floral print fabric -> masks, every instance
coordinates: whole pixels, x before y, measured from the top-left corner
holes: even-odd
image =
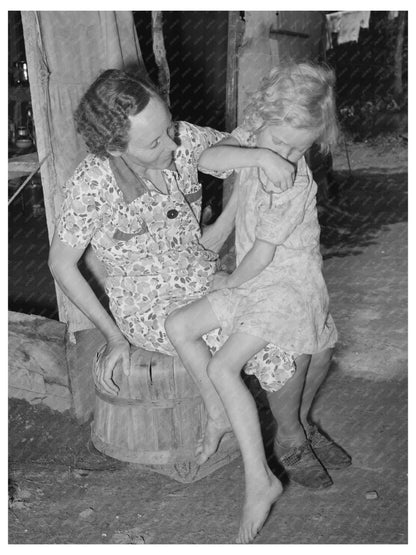
[[[171,311],[200,297],[208,292],[208,279],[216,269],[218,255],[203,248],[199,241],[201,234],[199,225],[202,193],[198,180],[197,161],[202,151],[227,135],[208,128],[202,128],[183,122],[177,122],[177,135],[180,145],[175,153],[176,171],[162,170],[169,193],[164,194],[152,189],[147,190],[129,203],[117,183],[109,160],[88,154],[66,186],[66,195],[58,224],[58,234],[61,240],[72,247],[85,248],[90,242],[97,256],[103,263],[107,272],[106,289],[110,302],[110,309],[121,331],[133,345],[171,355],[176,354],[165,333],[164,326],[165,318]],[[166,215],[171,210],[177,211],[177,217],[171,219]]]
[[[271,242],[277,246],[273,261],[259,275],[236,288],[216,291],[209,294],[208,298],[226,334],[241,332],[263,338],[286,353],[286,357],[316,353],[334,345],[337,339],[336,327],[328,310],[329,299],[322,273],[322,260],[319,248],[320,231],[316,207],[316,185],[303,157],[298,163],[296,179],[293,188],[281,193],[266,193],[267,177],[257,168],[245,168],[239,171],[238,182],[238,205],[236,219],[236,256],[238,265],[251,248],[256,238]],[[232,133],[243,146],[255,146],[255,138],[241,128]],[[282,353],[280,360],[287,360]],[[247,372],[252,373],[248,366]]]
[[[154,350],[170,355],[176,354],[164,330],[164,322],[170,312],[208,294],[208,280],[217,269],[218,255],[207,250],[199,243],[202,190],[198,181],[197,162],[202,151],[228,135],[208,128],[203,128],[184,122],[177,122],[177,136],[180,143],[175,153],[176,171],[164,170],[163,174],[169,191],[168,195],[152,190],[145,190],[133,200],[124,194],[115,177],[111,160],[88,155],[68,182],[57,230],[59,238],[71,247],[84,248],[90,243],[107,270],[106,291],[109,297],[111,311],[121,331],[132,344],[148,350]],[[270,376],[280,354],[267,347],[252,363],[260,376],[260,368],[267,369]],[[213,353],[227,338],[220,329],[204,336]],[[174,219],[167,216],[169,210],[176,210],[178,214]],[[229,173],[210,172],[217,177],[225,177]]]

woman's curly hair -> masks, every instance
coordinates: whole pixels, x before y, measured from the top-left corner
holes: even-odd
[[[329,68],[309,62],[296,63],[288,62],[272,69],[268,78],[264,79],[259,90],[251,95],[250,101],[245,111],[245,119],[243,125],[252,132],[257,132],[269,125],[278,125],[285,124],[297,128],[316,130],[316,142],[322,152],[328,152],[332,146],[336,144],[339,131],[336,113],[334,89],[335,81],[334,72]]]
[[[159,97],[158,93],[153,85],[145,79],[134,76],[120,70],[108,69],[96,79],[83,96],[74,114],[75,123],[77,132],[83,137],[89,152],[102,157],[106,157],[110,151],[125,151],[128,144],[128,134],[130,127],[129,116],[138,114],[146,107],[151,97]]]

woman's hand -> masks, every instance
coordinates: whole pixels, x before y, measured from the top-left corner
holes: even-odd
[[[113,379],[115,370],[119,363],[123,372],[127,377],[130,373],[130,343],[123,337],[117,337],[115,338],[109,339],[97,362],[95,378],[96,385],[104,392],[110,395],[118,395],[119,388]]]
[[[234,227],[238,198],[238,188],[234,186],[230,197],[221,213],[213,224],[203,227],[202,236],[200,242],[204,248],[218,253],[230,235]]]
[[[268,188],[263,187],[268,192],[275,192],[279,193],[285,191],[293,186],[296,174],[296,166],[271,150],[262,147],[259,151],[260,151],[259,167],[264,171],[267,177],[271,182],[268,186]]]
[[[205,249],[218,253],[223,245],[230,234],[231,230],[223,226],[219,225],[216,221],[214,224],[208,225],[203,227],[202,232],[202,236],[199,242]]]
[[[100,389],[110,394],[117,394],[118,390],[112,378],[116,367],[119,363],[124,373],[128,376],[130,368],[129,360],[130,346],[112,318],[98,299],[89,284],[79,270],[78,263],[85,250],[84,248],[73,248],[60,240],[56,231],[50,248],[49,261],[49,267],[61,290],[95,325],[101,332],[108,342],[96,365],[94,378]]]
[[[219,271],[212,276],[212,278],[210,286],[210,291],[213,291],[221,289],[227,288],[229,287],[228,283],[228,279],[230,275],[226,272],[222,271]]]

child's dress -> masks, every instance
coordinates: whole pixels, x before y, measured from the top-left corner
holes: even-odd
[[[317,216],[316,201],[317,186],[303,157],[297,164],[297,173],[293,188],[281,193],[268,193],[263,188],[267,181],[265,174],[257,168],[245,168],[238,173],[238,205],[236,219],[236,257],[238,266],[257,238],[275,244],[276,250],[272,262],[258,275],[237,288],[217,290],[209,294],[208,298],[225,334],[243,333],[262,338],[293,356],[316,353],[335,345],[337,338],[337,332],[332,318],[328,311],[329,300],[326,286],[322,273],[322,259],[319,246],[320,229]],[[233,133],[242,146],[255,146],[253,137],[238,128]],[[255,373],[248,364],[247,373]]]

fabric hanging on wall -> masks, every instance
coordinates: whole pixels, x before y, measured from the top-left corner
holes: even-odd
[[[139,44],[134,24],[132,12],[75,12],[58,11],[54,12],[42,11],[37,13],[43,53],[49,75],[50,129],[59,190],[85,155],[84,145],[75,131],[73,113],[83,93],[101,71],[111,68],[119,69],[144,67]]]
[[[399,16],[399,11],[389,11],[388,14],[388,19],[390,20],[394,19]]]
[[[63,197],[63,186],[86,154],[86,150],[83,142],[76,132],[73,114],[83,94],[98,75],[106,69],[123,69],[133,71],[147,75],[141,53],[132,13],[128,11],[121,12],[109,11],[98,12],[90,11],[41,11],[34,12],[37,29],[37,42],[40,50],[41,62],[39,72],[43,86],[48,115],[45,129],[48,135],[54,170],[49,174],[48,185],[54,200],[55,211],[54,218],[58,216]],[[70,334],[76,331],[93,327],[92,323],[60,292],[58,298],[60,320],[68,323]],[[98,281],[102,282],[104,275],[102,265],[89,248],[85,257],[85,262]]]
[[[337,33],[337,43],[342,44],[348,42],[357,42],[358,40],[360,28],[369,28],[370,11],[343,11],[326,14],[327,24],[327,35],[326,48],[327,50],[333,47],[332,40],[332,35]]]

